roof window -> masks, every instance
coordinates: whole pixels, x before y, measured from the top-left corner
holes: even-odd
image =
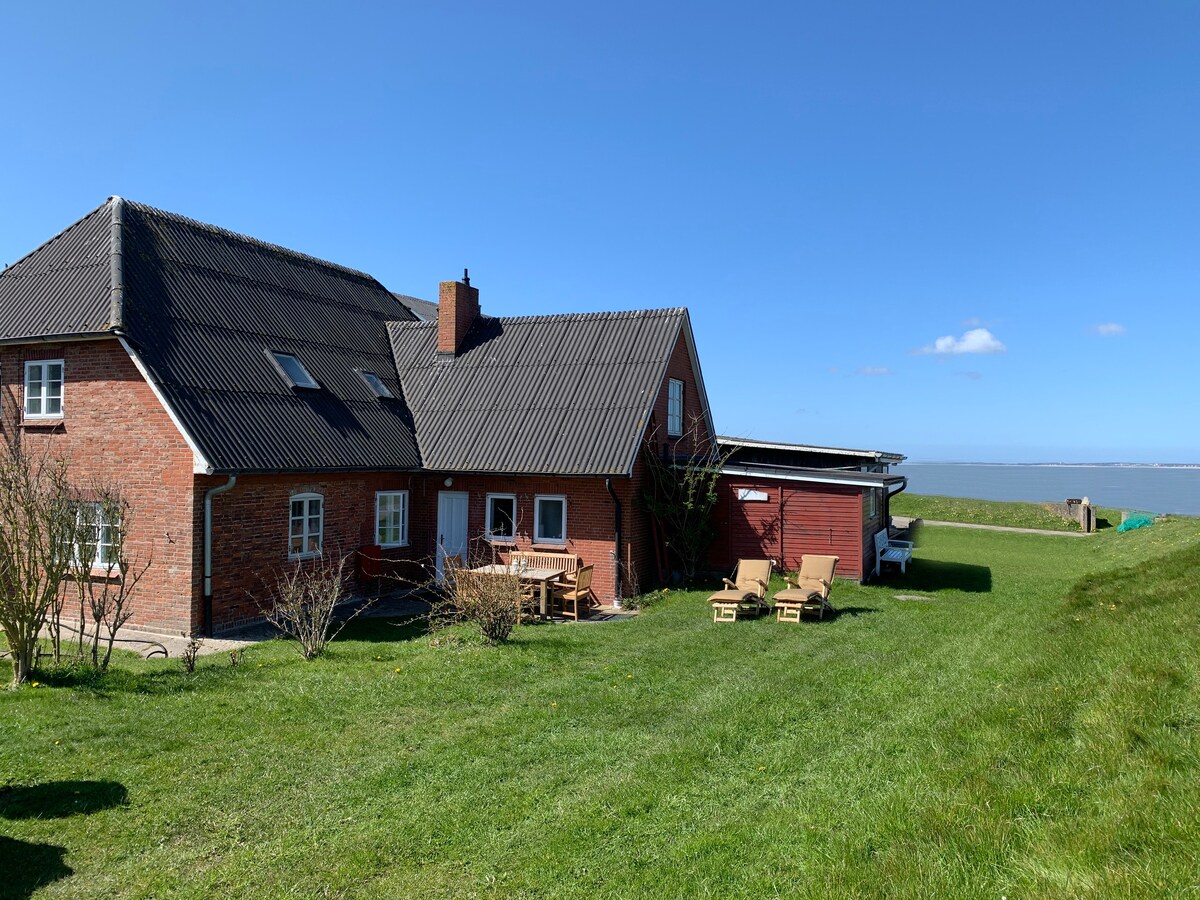
[[[372,372],[361,370],[355,370],[375,396],[379,398],[394,398],[394,395],[376,374]]]
[[[296,356],[267,350],[268,355],[272,360],[280,373],[291,387],[309,389],[319,389],[319,385],[302,364]]]

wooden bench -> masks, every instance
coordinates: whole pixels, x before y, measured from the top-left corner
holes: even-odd
[[[564,571],[563,581],[574,582],[579,568],[579,558],[573,554],[546,552],[513,550],[505,554],[504,562],[508,565],[522,565],[530,569],[560,569]]]
[[[886,528],[875,534],[874,539],[876,557],[874,573],[875,577],[879,577],[882,562],[898,563],[903,575],[906,571],[906,564],[912,557],[914,544],[910,541],[904,541],[891,539]]]

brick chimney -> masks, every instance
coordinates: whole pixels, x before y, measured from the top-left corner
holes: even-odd
[[[439,354],[453,355],[457,353],[465,336],[480,314],[479,295],[478,289],[470,285],[468,270],[464,269],[463,281],[441,281],[439,288],[437,349]]]

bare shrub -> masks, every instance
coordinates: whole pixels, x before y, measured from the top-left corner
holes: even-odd
[[[335,608],[349,597],[347,566],[347,556],[323,555],[310,560],[298,560],[289,568],[280,571],[268,588],[268,598],[264,613],[269,622],[284,633],[297,640],[302,658],[312,660],[323,654],[328,644],[348,622],[370,605],[366,603],[338,622],[335,616]]]
[[[721,470],[732,451],[721,452],[704,440],[705,428],[702,420],[694,418],[688,431],[676,446],[688,448],[686,452],[665,456],[656,452],[657,441],[652,439],[646,442],[644,453],[650,485],[642,497],[643,504],[662,529],[667,551],[679,566],[685,581],[691,582],[702,564],[716,533],[714,514],[719,499],[718,486]]]
[[[65,461],[30,457],[18,446],[12,446],[0,460],[0,628],[5,634],[13,664],[12,684],[17,685],[27,680],[37,661],[39,634],[52,616],[56,624],[60,586],[69,568],[75,515],[70,503],[71,491]]]
[[[196,661],[204,642],[194,637],[190,637],[181,654],[181,661],[186,673],[191,674],[195,672]]]
[[[515,573],[488,574],[459,570],[454,575],[453,580],[447,579],[440,587],[430,613],[431,629],[436,632],[452,625],[467,623],[476,625],[485,641],[494,645],[508,640],[519,618],[523,597],[522,583]]]
[[[132,616],[132,597],[152,562],[130,557],[127,541],[131,520],[130,507],[118,488],[110,485],[99,485],[90,490],[87,499],[76,499],[73,547],[69,570],[77,592],[79,607],[79,656],[85,657],[84,641],[90,625],[90,647],[86,650],[91,664],[103,671],[107,670],[118,632]],[[102,641],[104,645],[103,656],[100,651]]]

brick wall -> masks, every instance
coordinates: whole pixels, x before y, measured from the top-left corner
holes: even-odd
[[[615,518],[613,503],[602,478],[559,478],[536,476],[498,476],[445,473],[414,476],[413,521],[418,524],[414,534],[414,553],[432,561],[436,549],[438,493],[442,491],[466,492],[468,496],[468,519],[467,528],[470,559],[490,561],[493,552],[540,549],[550,552],[575,553],[581,560],[581,565],[594,565],[592,591],[601,602],[610,603],[613,598],[615,582],[614,531]],[[539,495],[560,495],[566,497],[566,545],[539,544],[534,541],[534,498]],[[486,540],[486,497],[489,492],[516,495],[516,537],[510,542]],[[613,479],[615,492],[628,483],[628,479]],[[452,487],[444,486],[445,477],[453,477]],[[626,517],[628,506],[622,500]]]
[[[137,591],[131,626],[173,632],[192,630],[194,542],[192,478],[193,454],[119,342],[112,338],[98,341],[0,346],[0,429],[5,449],[20,440],[28,451],[48,449],[52,455],[67,458],[72,479],[83,487],[98,481],[118,485],[132,506],[128,546],[132,557],[153,562]],[[25,361],[63,358],[65,377],[62,420],[22,422]]]
[[[314,492],[324,497],[323,547],[326,552],[349,555],[353,587],[359,587],[357,550],[375,543],[375,496],[378,491],[410,490],[417,477],[406,473],[315,473],[294,475],[240,475],[232,490],[213,496],[213,627],[218,632],[260,620],[268,583],[282,569],[295,563],[288,556],[291,496]],[[417,556],[414,544],[415,526],[410,492],[409,547],[384,550],[384,574],[406,578],[415,576],[407,562]],[[203,498],[208,489],[228,483],[226,475],[194,477],[197,502],[196,542],[202,542]],[[197,559],[197,580],[203,580],[202,556]],[[197,616],[203,614],[198,598]]]

